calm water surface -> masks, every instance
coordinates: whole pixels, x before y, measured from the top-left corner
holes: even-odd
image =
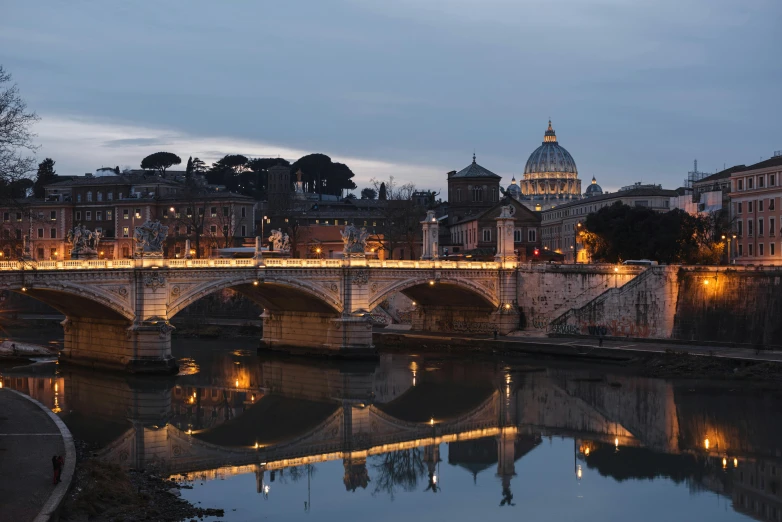
[[[252,343],[176,341],[175,354],[184,364],[180,376],[169,378],[137,378],[43,365],[2,370],[2,384],[28,393],[60,414],[76,437],[92,444],[99,458],[133,468],[155,469],[193,484],[182,496],[206,507],[224,508],[229,521],[282,520],[520,520],[553,521],[782,520],[782,393],[734,384],[699,382],[671,382],[560,366],[487,364],[424,356],[382,355],[377,362],[343,364],[256,355]]]

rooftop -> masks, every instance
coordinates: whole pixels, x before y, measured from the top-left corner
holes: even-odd
[[[725,179],[730,177],[734,173],[743,170],[747,168],[744,164],[731,167],[693,182],[693,186],[694,185],[713,182],[721,179]]]
[[[547,212],[554,210],[558,210],[584,204],[592,205],[596,202],[622,198],[627,197],[651,197],[655,196],[674,197],[679,195],[676,190],[672,190],[659,188],[638,188],[628,190],[615,192],[607,194],[599,195],[562,204],[550,209],[543,210]]]
[[[735,171],[736,172],[756,170],[767,168],[771,167],[782,166],[782,155],[774,156],[770,158],[749,166],[748,167],[744,167]]]
[[[477,164],[475,154],[473,154],[473,162],[465,168],[454,174],[450,175],[448,179],[463,178],[478,178],[482,177],[487,178],[495,178],[500,179],[500,176]]]

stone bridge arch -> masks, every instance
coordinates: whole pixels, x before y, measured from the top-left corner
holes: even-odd
[[[413,295],[416,301],[426,305],[448,300],[449,304],[458,306],[460,302],[465,306],[482,306],[488,308],[495,309],[500,306],[499,292],[497,290],[496,276],[473,280],[463,277],[467,274],[449,275],[437,277],[430,274],[418,274],[401,280],[393,279],[386,281],[373,282],[370,292],[369,310],[373,309],[382,303],[389,296],[400,292]],[[426,294],[432,295],[429,299]]]
[[[338,292],[334,291],[329,292],[322,286],[302,278],[278,278],[259,275],[256,271],[238,274],[234,271],[216,279],[211,277],[201,282],[192,282],[192,277],[179,282],[175,276],[169,284],[169,300],[166,311],[166,318],[171,319],[183,309],[206,296],[225,289],[230,288],[244,295],[268,310],[292,312],[317,312],[337,315],[342,313],[343,306]]]

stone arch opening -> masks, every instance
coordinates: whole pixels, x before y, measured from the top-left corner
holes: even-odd
[[[133,319],[132,311],[125,308],[109,297],[96,292],[89,292],[75,288],[69,288],[63,285],[59,288],[49,288],[30,283],[16,285],[7,289],[20,295],[42,302],[70,319],[90,319],[115,321],[130,324]]]

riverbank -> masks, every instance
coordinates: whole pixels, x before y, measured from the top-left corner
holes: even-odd
[[[63,506],[60,522],[132,522],[148,520],[174,522],[211,516],[224,517],[224,510],[197,507],[180,497],[180,488],[187,487],[149,472],[130,470],[126,471],[115,465],[107,464],[91,458],[87,458],[79,461],[72,491]],[[80,452],[84,453],[86,445],[79,443]]]
[[[470,357],[478,359],[502,359],[509,362],[521,360],[528,361],[532,358],[539,360],[564,360],[622,368],[635,374],[650,377],[758,381],[782,383],[782,353],[759,351],[729,347],[686,345],[676,343],[615,340],[600,341],[595,339],[532,337],[501,337],[440,335],[422,332],[391,332],[375,331],[373,338],[376,348],[387,352],[406,353],[431,353]]]

